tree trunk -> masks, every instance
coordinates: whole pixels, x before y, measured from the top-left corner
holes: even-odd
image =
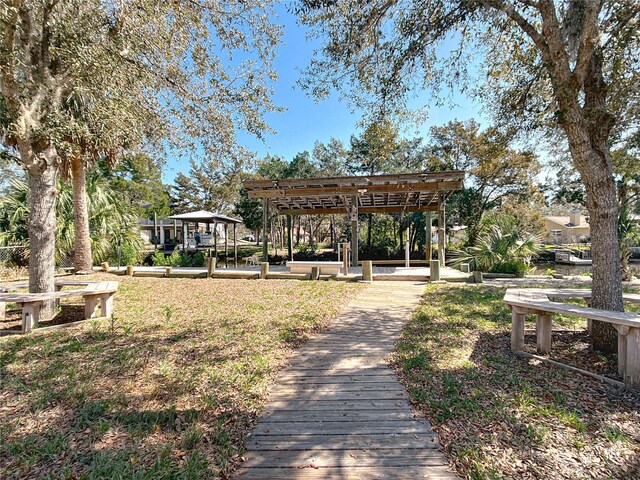
[[[367,241],[367,251],[370,252],[371,250],[372,236],[372,232],[373,214],[369,213],[371,214],[368,214],[368,220]]]
[[[92,272],[92,256],[89,225],[89,219],[87,202],[85,173],[84,164],[81,158],[74,156],[71,160],[71,166],[74,212],[74,230],[75,234],[74,245],[74,256],[73,260],[76,273],[84,274],[88,274]]]
[[[57,194],[56,183],[58,171],[56,150],[50,149],[42,153],[40,161],[35,161],[28,170],[29,200],[29,224],[28,228],[29,238],[29,292],[34,293],[54,292],[56,218],[55,207]],[[42,318],[49,318],[54,314],[53,302],[46,302],[41,311]]]
[[[561,110],[560,125],[566,133],[573,162],[580,175],[585,186],[587,207],[590,217],[593,270],[592,295],[591,305],[595,308],[616,311],[624,311],[622,289],[618,227],[619,206],[610,150],[610,136],[615,120],[607,105],[608,88],[603,73],[603,56],[597,49],[590,58],[589,69],[584,81],[584,103],[580,106],[578,92],[567,88],[569,83],[566,78],[564,84],[555,84],[556,96]],[[614,328],[609,324],[594,321],[592,325],[593,348],[605,352],[617,352],[617,334]]]
[[[590,218],[593,269],[592,294],[591,306],[595,308],[616,311],[624,311],[622,291],[619,241],[618,236],[618,220],[619,208],[616,185],[611,166],[610,149],[608,143],[576,122],[564,125],[569,141],[569,146],[574,162],[582,177],[585,186],[587,207]],[[615,353],[617,349],[617,332],[610,324],[594,321],[592,325],[593,348],[608,353]]]

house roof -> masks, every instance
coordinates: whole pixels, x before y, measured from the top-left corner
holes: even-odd
[[[228,224],[239,223],[243,221],[220,214],[201,210],[198,211],[190,212],[171,216],[167,218],[174,220],[180,220],[184,222],[201,223],[224,223]]]
[[[265,199],[278,210],[280,215],[349,213],[356,204],[358,213],[379,213],[435,211],[453,191],[461,189],[464,176],[464,171],[455,171],[364,176],[247,181],[243,183],[249,197]]]
[[[551,222],[563,227],[568,228],[590,228],[590,224],[586,222],[586,221],[582,216],[580,225],[575,225],[571,224],[570,220],[570,216],[547,216],[546,219]]]

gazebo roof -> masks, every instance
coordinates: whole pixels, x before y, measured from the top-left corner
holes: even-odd
[[[202,210],[191,212],[175,215],[168,217],[169,219],[180,220],[184,222],[203,223],[212,223],[235,224],[243,223],[241,222],[243,221],[220,214]]]
[[[464,170],[434,172],[367,176],[248,181],[242,183],[249,197],[266,199],[277,208],[279,214],[285,215],[298,214],[329,214],[348,213],[356,201],[358,213],[391,213],[402,212],[435,211],[453,191],[461,189],[464,178]]]

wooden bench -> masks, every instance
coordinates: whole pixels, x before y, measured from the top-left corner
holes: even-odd
[[[556,298],[582,298],[589,304],[591,297],[591,291],[579,289],[508,289],[503,300],[512,310],[511,350],[515,352],[522,352],[524,348],[524,327],[527,314],[536,314],[536,336],[538,353],[547,354],[551,351],[552,314],[557,313],[585,318],[589,321],[595,320],[612,324],[618,333],[618,372],[628,386],[640,386],[640,315],[635,313],[609,311],[552,301]],[[640,295],[624,294],[624,299],[629,302],[640,303]]]
[[[291,273],[311,273],[313,267],[319,267],[319,273],[323,275],[339,275],[343,264],[342,262],[326,261],[290,261],[286,263]]]
[[[85,319],[97,318],[96,307],[100,304],[100,312],[102,317],[108,317],[112,315],[113,297],[118,288],[118,282],[112,281],[97,282],[87,281],[62,280],[55,282],[55,291],[44,293],[12,293],[29,287],[25,284],[6,286],[0,286],[0,319],[4,319],[6,312],[6,303],[18,303],[22,309],[22,333],[27,333],[37,326],[40,318],[40,310],[44,302],[53,300],[58,306],[61,298],[78,296],[83,297],[85,304]],[[61,290],[64,286],[85,287],[81,289]]]

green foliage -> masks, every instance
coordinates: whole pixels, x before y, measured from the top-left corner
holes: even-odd
[[[199,251],[193,254],[186,253],[182,253],[176,249],[167,257],[162,251],[155,251],[150,258],[152,265],[157,266],[186,267],[203,267],[205,264],[205,257],[204,253]]]
[[[117,247],[112,250],[108,259],[111,263],[115,263],[119,260],[121,265],[138,265],[142,264],[144,253],[145,252],[143,246],[130,243],[123,243],[120,252],[120,259],[118,255]]]
[[[432,140],[429,157],[427,163],[430,170],[447,170],[451,169],[464,170],[468,176],[465,186],[449,198],[447,211],[461,225],[467,225],[468,245],[473,244],[480,231],[482,219],[486,212],[502,205],[507,199],[530,203],[540,193],[534,179],[540,170],[540,164],[536,156],[530,151],[516,149],[512,146],[516,140],[516,132],[511,130],[500,130],[492,126],[483,131],[475,120],[470,120],[466,122],[454,121],[440,127],[432,127],[430,133]]]
[[[94,173],[87,177],[87,200],[89,216],[89,226],[93,259],[97,263],[108,260],[113,261],[117,260],[117,248],[122,245],[122,264],[140,264],[143,248],[137,225],[137,215],[131,210],[131,206],[117,192],[113,190],[101,175]],[[28,245],[27,223],[29,214],[28,196],[29,190],[25,180],[14,180],[6,196],[0,200],[0,245]],[[56,256],[58,260],[71,255],[74,247],[74,225],[73,194],[69,184],[59,183],[58,188],[59,192],[56,204],[57,227],[56,232]]]
[[[113,168],[109,169],[104,161],[98,163],[98,167],[107,179],[112,189],[116,191],[126,199],[137,213],[140,218],[153,218],[154,212],[160,219],[169,215],[169,195],[162,181],[162,172],[161,163],[144,154],[128,154]]]
[[[530,234],[518,227],[514,220],[508,217],[501,217],[496,219],[494,224],[490,226],[488,230],[480,234],[475,244],[455,253],[454,264],[469,263],[474,270],[491,271],[493,268],[515,270],[508,273],[519,273],[530,266],[532,258],[536,256],[541,249],[539,236]]]
[[[521,275],[526,273],[531,269],[530,265],[524,262],[520,261],[508,260],[493,265],[489,270],[489,272],[494,273],[501,273]]]
[[[263,219],[262,202],[257,199],[253,199],[249,198],[246,190],[241,189],[238,201],[236,201],[234,208],[234,214],[242,218],[245,226],[252,231],[257,231],[261,229]]]
[[[167,258],[165,254],[161,251],[160,250],[156,250],[151,256],[150,260],[153,266],[166,266],[167,264]]]

